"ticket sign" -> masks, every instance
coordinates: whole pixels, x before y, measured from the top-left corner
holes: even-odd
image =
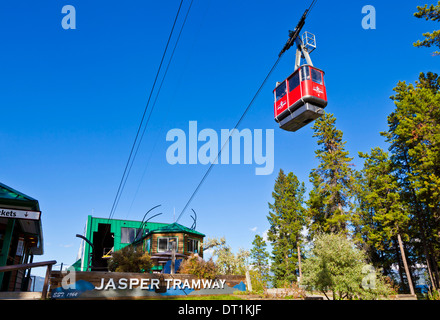
[[[35,220],[39,220],[40,218],[41,212],[37,211],[29,211],[10,209],[0,208],[0,218],[9,218],[20,219]]]

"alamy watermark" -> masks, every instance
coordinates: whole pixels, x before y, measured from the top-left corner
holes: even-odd
[[[61,13],[65,14],[62,19],[61,24],[62,28],[66,30],[71,29],[76,29],[76,10],[74,6],[72,5],[66,5],[62,7]]]
[[[262,129],[255,129],[252,131],[248,129],[236,130],[238,129],[220,129],[220,139],[218,132],[212,129],[204,129],[198,132],[197,121],[189,121],[188,134],[183,130],[176,128],[168,131],[166,135],[166,141],[174,142],[167,148],[166,155],[167,162],[172,165],[179,164],[240,164],[243,157],[243,164],[255,164],[261,166],[255,168],[255,175],[268,175],[272,174],[274,167],[274,129],[266,129],[264,133]]]
[[[362,279],[362,285],[363,289],[367,290],[370,289],[376,289],[376,272],[374,267],[370,265],[365,265],[362,269],[362,273],[367,275]]]
[[[361,24],[363,29],[367,30],[370,29],[376,29],[376,10],[374,6],[370,5],[364,5],[362,9],[362,14],[366,14],[365,15],[362,20]]]

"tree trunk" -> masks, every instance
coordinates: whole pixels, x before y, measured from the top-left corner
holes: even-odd
[[[402,259],[404,266],[407,279],[410,290],[410,294],[412,295],[416,294],[415,293],[413,285],[412,280],[407,263],[407,262],[404,250],[403,245],[401,238],[400,233],[397,233],[397,236]]]
[[[438,269],[436,260],[434,256],[434,248],[433,248],[431,243],[429,243],[429,249],[432,254],[431,257],[431,263],[433,270],[432,269],[435,286],[437,288],[438,288],[440,283],[439,278],[439,271]]]
[[[430,272],[431,282],[434,290],[436,290],[438,286],[435,278],[432,274],[433,270],[432,261],[432,257],[431,252],[428,251],[428,242],[425,234],[425,230],[430,228],[426,228],[425,222],[423,218],[422,211],[419,200],[411,183],[408,187],[411,193],[413,200],[415,204],[416,214],[416,218],[419,229],[423,249],[426,259],[428,271]],[[405,161],[405,165],[408,172],[412,173],[411,167],[407,158],[407,153],[408,152],[404,153]]]
[[[432,285],[434,290],[436,290],[436,288],[435,284],[431,270],[429,260],[428,262],[428,258],[426,258],[427,270],[430,280],[431,284]]]
[[[297,248],[298,260],[299,274],[299,278],[301,282],[302,279],[302,271],[301,260],[301,256],[300,245],[298,241],[297,243]]]
[[[396,256],[398,267],[399,274],[402,285],[405,283],[403,273],[404,267],[402,266],[401,253],[399,249],[399,247],[397,243],[395,243]]]

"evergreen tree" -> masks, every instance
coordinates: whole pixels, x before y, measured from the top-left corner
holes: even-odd
[[[274,285],[279,286],[286,282],[289,283],[297,279],[297,275],[301,277],[301,249],[302,237],[301,232],[306,224],[306,211],[303,206],[304,200],[305,188],[304,183],[300,183],[297,177],[291,171],[287,176],[281,169],[276,180],[273,193],[274,203],[269,205],[270,210],[267,218],[270,224],[268,235],[268,239],[272,244],[272,262],[271,269],[274,274]]]
[[[423,18],[428,21],[430,20],[440,22],[440,0],[436,6],[432,5],[428,7],[427,3],[424,7],[419,6],[417,7],[418,11],[413,15],[418,18]],[[414,45],[416,47],[428,47],[435,46],[440,48],[440,30],[436,30],[431,33],[429,32],[422,34],[426,38],[422,41],[418,40]],[[435,51],[432,55],[440,55],[440,51]]]
[[[399,265],[403,264],[410,293],[414,295],[414,288],[405,253],[402,237],[406,240],[410,240],[405,232],[410,219],[407,208],[400,198],[400,188],[398,184],[397,179],[393,174],[392,163],[389,158],[387,153],[380,148],[373,148],[370,154],[360,152],[359,156],[365,160],[364,166],[359,181],[359,189],[357,195],[359,205],[356,214],[360,231],[357,235],[361,235],[369,253],[371,262],[376,268],[385,265],[390,268],[389,260],[384,262],[382,258],[387,257],[387,255],[380,255],[395,246],[397,250],[395,252],[391,251],[392,262],[399,261],[403,261]],[[399,267],[402,285],[404,283],[402,271]],[[389,269],[386,274],[390,274]],[[397,251],[401,254],[396,255]]]
[[[318,144],[321,148],[316,151],[316,156],[320,162],[318,168],[312,170],[310,174],[310,180],[313,185],[313,189],[309,194],[308,206],[309,210],[309,215],[311,220],[310,231],[311,236],[317,233],[323,232],[340,233],[338,232],[347,233],[350,219],[351,201],[352,191],[354,184],[354,172],[350,165],[353,158],[349,158],[349,154],[344,148],[346,142],[343,141],[343,133],[335,127],[336,119],[333,114],[325,113],[321,118],[317,120],[312,128],[315,132],[313,136],[318,138]]]
[[[390,98],[395,102],[395,110],[388,116],[389,130],[382,133],[390,144],[391,159],[398,182],[401,187],[400,198],[406,205],[413,217],[414,237],[420,240],[417,248],[419,257],[419,263],[427,263],[429,276],[434,288],[438,288],[439,282],[439,275],[438,266],[440,259],[440,250],[439,246],[440,240],[440,78],[434,73],[421,73],[419,79],[414,85],[400,82],[394,90],[396,94]]]
[[[252,270],[255,272],[256,278],[258,278],[256,282],[261,283],[261,287],[266,287],[269,279],[269,254],[266,249],[267,244],[262,237],[257,234],[254,239],[252,243],[253,246],[250,252],[250,258],[252,266]],[[253,284],[254,291],[256,289]]]

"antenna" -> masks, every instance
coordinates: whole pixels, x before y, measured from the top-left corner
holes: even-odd
[[[191,227],[192,230],[195,230],[196,229],[197,215],[195,211],[193,210],[195,209],[190,209],[193,211],[194,215],[193,217],[192,215],[190,216],[193,220],[193,223]]]

